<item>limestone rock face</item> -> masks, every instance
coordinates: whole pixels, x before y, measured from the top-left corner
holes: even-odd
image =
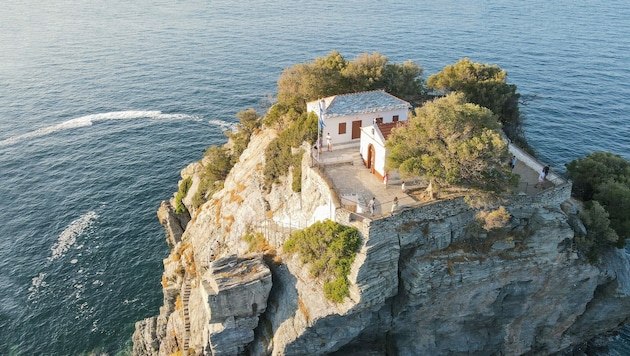
[[[154,356],[158,355],[159,345],[160,342],[156,334],[156,321],[157,317],[153,317],[140,321],[136,322],[135,327],[136,331],[133,336],[133,355],[149,355]]]
[[[203,287],[207,295],[209,311],[209,323],[211,350],[214,355],[231,355],[240,353],[254,338],[254,330],[258,324],[258,316],[267,309],[267,300],[272,284],[270,271],[261,258],[239,258],[233,255],[214,261],[211,265],[208,275],[204,280]]]
[[[166,228],[166,239],[168,246],[172,249],[179,242],[181,242],[181,238],[183,234],[187,224],[190,220],[189,216],[181,217],[175,214],[174,210],[168,202],[163,201],[160,206],[157,213],[159,222]]]
[[[512,216],[506,227],[488,232],[475,230],[478,209],[462,198],[435,201],[374,220],[350,220],[351,214],[341,208],[326,178],[311,166],[309,145],[304,146],[301,193],[291,191],[292,171],[287,172],[287,178],[267,188],[263,179],[264,150],[277,134],[272,130],[257,132],[224,183],[224,187],[197,209],[189,208],[193,216],[185,225],[166,203],[160,208],[160,221],[166,226],[171,255],[165,259],[163,279],[164,303],[159,316],[137,323],[134,338],[134,355],[165,355],[180,352],[184,355],[385,355],[425,355],[552,354],[624,325],[630,318],[630,264],[624,251],[610,251],[598,266],[589,264],[577,254],[573,241],[575,235],[586,231],[577,217],[579,205],[569,199],[570,186],[560,186],[532,196],[511,196],[501,203]],[[337,304],[325,299],[322,281],[312,277],[299,256],[283,253],[282,246],[291,232],[327,218],[358,228],[363,242],[349,273],[350,297]],[[195,192],[201,165],[191,164],[181,176],[193,178],[189,196]],[[243,236],[257,236],[257,243],[250,245]]]
[[[406,252],[406,258],[400,262],[402,289],[395,299],[394,321],[391,332],[395,341],[391,346],[396,354],[499,354],[552,353],[570,345],[563,343],[563,336],[571,325],[583,314],[585,306],[591,301],[593,289],[597,288],[599,269],[571,258],[563,245],[565,238],[571,237],[572,232],[561,213],[541,210],[530,217],[538,227],[519,246],[525,249],[489,250],[482,255],[459,250],[449,251],[439,250],[427,256],[424,250],[416,249]]]

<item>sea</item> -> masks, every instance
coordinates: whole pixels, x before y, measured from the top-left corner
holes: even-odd
[[[262,113],[271,106],[282,69],[337,51],[350,60],[363,53],[380,52],[396,64],[411,60],[424,68],[424,79],[465,57],[477,62],[500,65],[522,96],[525,134],[542,162],[561,174],[565,163],[599,149],[630,158],[630,65],[630,1],[544,1],[384,0],[306,1],[151,0],[70,1],[2,0],[0,14],[0,355],[129,355],[135,321],[158,314],[163,299],[161,287],[162,261],[168,254],[165,233],[155,214],[162,200],[168,200],[177,189],[180,169],[201,158],[206,147],[225,143],[224,132],[237,123],[236,113],[252,107]],[[626,329],[610,339],[608,355],[630,355],[630,331]]]

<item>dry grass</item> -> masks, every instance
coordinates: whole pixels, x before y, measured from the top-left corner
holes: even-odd
[[[221,211],[222,206],[220,202],[216,204],[215,219],[215,225],[218,227],[222,226],[221,225]]]
[[[298,297],[298,307],[299,309],[305,317],[307,322],[310,320],[310,315],[305,305],[301,299],[301,298]]]
[[[236,203],[240,205],[244,200],[242,197],[233,191],[230,191],[229,193],[230,195],[229,202]]]
[[[222,218],[227,221],[227,223],[225,227],[226,232],[230,233],[229,232],[231,231],[231,227],[235,220],[235,217],[232,215],[228,215],[230,216],[224,217]]]

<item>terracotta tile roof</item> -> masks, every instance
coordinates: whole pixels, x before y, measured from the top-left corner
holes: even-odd
[[[378,128],[380,131],[384,139],[387,140],[389,137],[393,128],[401,126],[406,125],[407,121],[397,121],[399,122],[381,123],[377,124]]]

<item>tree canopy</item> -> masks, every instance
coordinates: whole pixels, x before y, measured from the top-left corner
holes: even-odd
[[[573,180],[573,195],[585,202],[596,201],[605,211],[610,223],[610,228],[615,231],[619,238],[614,244],[618,247],[624,247],[626,238],[630,237],[630,163],[620,156],[607,152],[594,152],[585,157],[572,161],[566,165],[569,178]],[[594,210],[593,205],[587,205],[587,209]],[[600,227],[602,223],[598,221],[598,225],[591,225]],[[597,216],[605,216],[598,212]],[[585,222],[588,230],[590,226]]]
[[[399,64],[390,63],[387,57],[375,52],[371,54],[365,53],[358,56],[352,61],[347,61],[338,51],[333,51],[325,57],[318,57],[313,62],[297,64],[284,70],[278,81],[278,105],[287,110],[291,107],[299,113],[305,110],[306,102],[322,97],[347,93],[371,90],[382,89],[391,94],[410,102],[424,93],[422,76],[423,68],[410,61]]]
[[[489,109],[467,102],[463,93],[454,93],[427,103],[422,107],[415,109],[415,114],[408,120],[408,124],[394,129],[386,145],[390,152],[387,163],[389,168],[398,168],[402,174],[407,176],[422,175],[429,177],[432,181],[444,186],[458,185],[496,192],[500,192],[515,184],[517,180],[511,171],[507,163],[509,156],[506,144],[501,137],[499,131],[500,125],[495,116]]]
[[[520,114],[518,103],[520,96],[516,91],[516,86],[507,83],[507,73],[498,66],[472,62],[469,58],[465,58],[452,65],[446,66],[442,71],[429,77],[427,81],[427,86],[434,90],[447,93],[455,91],[463,93],[468,101],[490,109],[499,119],[507,136],[524,147],[527,147],[522,130]]]

